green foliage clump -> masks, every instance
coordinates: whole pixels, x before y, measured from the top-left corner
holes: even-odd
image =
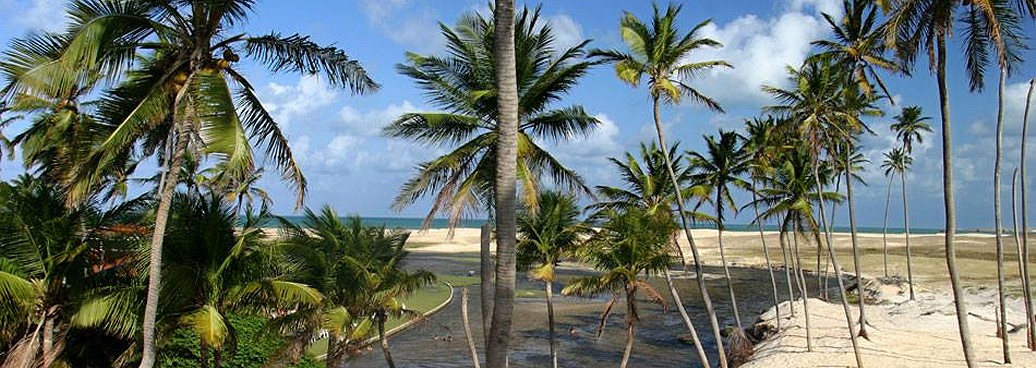
[[[258,368],[263,366],[288,344],[288,340],[279,334],[271,333],[266,319],[260,316],[235,314],[231,314],[228,319],[237,336],[236,349],[228,349],[223,351],[223,357],[222,368]],[[199,338],[196,332],[188,328],[181,328],[176,330],[167,339],[162,339],[159,348],[159,366],[166,368],[200,368],[200,359]],[[307,354],[294,368],[316,368],[324,366],[311,356]]]

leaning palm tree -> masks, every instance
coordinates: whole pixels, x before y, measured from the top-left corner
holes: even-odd
[[[722,43],[700,35],[700,30],[712,22],[708,19],[698,24],[685,34],[679,31],[675,23],[682,6],[670,4],[664,12],[654,3],[650,26],[629,12],[625,13],[620,21],[620,30],[629,52],[614,50],[593,50],[591,54],[613,64],[617,75],[620,80],[634,87],[638,86],[642,79],[647,79],[647,85],[652,101],[654,123],[659,145],[666,160],[667,170],[674,188],[678,186],[678,179],[669,158],[660,113],[660,103],[678,104],[687,98],[714,111],[723,111],[719,103],[691,86],[690,78],[718,67],[732,67],[727,61],[718,60],[691,62],[685,62],[694,52],[706,47],[721,47]],[[692,253],[697,280],[717,343],[721,368],[727,366],[724,349],[720,340],[720,327],[705,284],[703,271],[684,208],[684,198],[681,192],[676,190],[677,204],[680,215],[680,221]]]
[[[750,179],[749,191],[752,195],[752,200],[750,204],[753,208],[755,217],[753,221],[757,224],[765,260],[770,278],[776,317],[777,330],[781,329],[780,305],[774,268],[769,253],[763,228],[764,221],[761,216],[757,203],[759,191],[757,185],[760,180],[768,175],[774,170],[773,165],[779,152],[773,131],[778,122],[773,116],[762,118],[746,119],[745,124],[746,135],[745,140],[746,148],[749,158],[748,168]],[[791,284],[790,273],[786,273],[786,281],[790,288]]]
[[[12,95],[46,93],[59,96],[84,76],[103,75],[119,84],[105,93],[97,109],[97,118],[114,128],[91,147],[95,149],[69,180],[71,203],[84,196],[131,152],[149,156],[159,153],[164,173],[152,241],[147,303],[144,318],[142,368],[151,368],[154,363],[154,331],[162,267],[162,245],[172,198],[179,179],[179,166],[189,151],[226,163],[229,175],[238,176],[252,172],[254,165],[252,145],[259,145],[297,191],[299,206],[306,190],[305,180],[277,123],[261,104],[250,82],[235,66],[242,53],[275,71],[321,73],[332,86],[348,86],[358,94],[378,88],[359,64],[338,48],[321,46],[300,35],[283,36],[276,33],[258,36],[228,33],[246,21],[254,2],[242,0],[164,2],[78,1],[69,6],[69,31],[46,46],[55,52],[34,54],[52,57],[21,58],[16,55],[8,64],[21,69],[3,90]]]
[[[637,303],[638,292],[645,292],[651,301],[665,305],[662,296],[641,277],[656,275],[667,269],[673,260],[669,248],[670,237],[675,228],[675,223],[669,219],[663,219],[638,208],[633,208],[627,211],[608,210],[605,220],[597,234],[589,239],[583,255],[585,260],[603,273],[598,276],[589,276],[575,279],[561,291],[564,295],[595,295],[605,293],[613,293],[613,301],[621,296],[625,298],[626,310],[626,343],[620,367],[625,368],[632,351],[636,324],[640,318]],[[602,316],[602,321],[608,317],[612,302]]]
[[[720,130],[718,136],[708,135],[704,137],[707,148],[706,154],[692,151],[686,153],[693,173],[691,177],[692,182],[698,183],[709,188],[713,195],[713,205],[715,209],[715,221],[718,232],[718,242],[722,264],[736,324],[738,329],[731,337],[731,351],[738,350],[734,348],[735,341],[748,342],[737,306],[737,302],[724,251],[723,240],[725,209],[729,207],[736,213],[737,209],[731,195],[731,188],[747,189],[750,185],[741,176],[749,170],[748,153],[741,137],[737,132]]]
[[[590,216],[594,218],[603,218],[612,210],[624,211],[638,209],[660,218],[674,221],[673,203],[677,200],[666,170],[666,160],[655,144],[642,144],[640,148],[640,161],[631,153],[627,152],[623,160],[616,158],[609,158],[613,165],[617,167],[624,183],[623,187],[597,186],[598,202],[589,207],[596,212]],[[695,328],[667,269],[662,272],[678,311],[688,331],[689,336],[696,349],[700,360],[705,367],[710,367],[708,357],[703,348]],[[690,169],[684,167],[673,157],[679,150],[679,143],[674,143],[668,151],[669,162],[674,162],[674,171],[677,175],[684,198],[707,197],[706,187],[701,185],[690,185]],[[678,241],[678,235],[674,231],[672,244],[680,258],[681,263],[686,269],[686,261]],[[695,211],[687,215],[706,220],[705,215]]]
[[[878,0],[889,14],[886,28],[888,44],[892,45],[905,66],[911,66],[920,54],[928,54],[930,71],[934,73],[939,92],[940,110],[942,127],[943,185],[944,196],[946,257],[954,299],[963,353],[968,367],[974,367],[977,363],[972,347],[967,319],[967,310],[963,300],[963,292],[956,260],[955,238],[956,232],[956,216],[953,186],[950,105],[946,75],[947,69],[947,38],[952,35],[958,19],[965,30],[963,42],[965,65],[971,91],[980,90],[984,85],[984,75],[989,59],[987,53],[989,44],[997,51],[1001,62],[1010,44],[1010,27],[1002,27],[1005,13],[1019,11],[1031,17],[1036,16],[1036,0],[975,1],[932,0]]]
[[[553,287],[557,266],[563,259],[575,256],[577,248],[588,235],[592,233],[592,228],[578,219],[580,212],[574,195],[551,191],[540,192],[539,210],[535,212],[525,209],[519,212],[517,223],[519,237],[518,246],[518,268],[529,270],[531,277],[544,283],[548,318],[550,353],[553,368],[558,368],[558,361],[555,338]]]
[[[834,153],[837,144],[851,138],[850,134],[856,132],[860,123],[853,110],[845,108],[843,97],[846,87],[845,70],[834,66],[830,61],[823,59],[810,59],[799,69],[788,68],[789,80],[795,88],[789,90],[771,86],[764,86],[763,90],[776,98],[782,104],[765,107],[767,111],[784,115],[786,119],[782,129],[799,138],[807,144],[813,165],[815,189],[818,193],[823,189],[820,172],[820,162],[825,151],[832,161],[839,159]],[[862,357],[853,327],[852,317],[848,303],[841,269],[835,256],[826,214],[824,201],[818,201],[820,222],[828,235],[826,240],[829,258],[834,269],[839,287],[841,301],[858,367],[863,367]]]

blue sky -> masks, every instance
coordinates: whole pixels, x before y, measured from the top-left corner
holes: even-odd
[[[242,31],[257,34],[272,32],[310,34],[317,43],[338,45],[360,62],[383,88],[375,94],[355,97],[346,91],[332,89],[315,77],[269,73],[257,65],[240,66],[260,89],[262,98],[287,133],[311,186],[306,205],[316,207],[328,202],[341,213],[357,213],[369,216],[423,216],[429,205],[422,201],[397,214],[388,207],[400,186],[414,171],[414,165],[437,155],[437,150],[379,136],[381,128],[404,112],[432,110],[413,83],[394,71],[406,52],[441,54],[444,49],[437,23],[451,25],[464,12],[487,11],[486,1],[460,0],[449,1],[423,0],[288,1],[259,1],[251,20]],[[809,41],[830,36],[820,12],[840,14],[840,0],[725,1],[705,0],[686,3],[678,23],[685,31],[707,18],[714,21],[704,32],[726,46],[700,53],[701,58],[729,60],[736,69],[720,70],[693,81],[697,88],[720,101],[729,112],[719,115],[689,104],[665,108],[662,115],[671,139],[680,140],[684,149],[703,149],[702,135],[725,129],[739,129],[744,118],[758,115],[760,107],[773,103],[759,88],[762,84],[785,85],[784,65],[798,65],[810,51]],[[652,139],[650,103],[645,91],[620,84],[609,67],[599,67],[588,74],[563,103],[580,104],[604,123],[592,136],[555,147],[554,152],[562,161],[582,174],[590,185],[616,184],[616,173],[607,160]],[[950,53],[950,80],[959,222],[961,229],[992,226],[993,129],[996,115],[995,72],[988,73],[985,93],[968,93],[959,49]],[[887,75],[891,92],[900,105],[921,105],[937,130],[915,149],[915,170],[908,176],[913,226],[938,228],[943,225],[937,93],[925,60],[920,60],[911,79]],[[572,45],[583,39],[592,39],[591,48],[621,48],[617,24],[624,9],[644,18],[651,16],[649,1],[605,1],[543,0],[543,14],[552,24],[562,45]],[[887,127],[899,108],[886,106],[888,115],[869,122],[876,135],[863,138],[863,151],[873,162],[862,175],[871,186],[857,189],[859,225],[881,226],[886,180],[877,166],[894,141]],[[0,41],[6,42],[35,29],[60,29],[64,0],[0,0]],[[1036,77],[1036,63],[1029,61],[1007,81],[1005,204],[1009,198],[1010,170],[1017,165],[1021,118],[1028,78]],[[292,213],[294,195],[271,174],[262,181],[275,200],[275,212]],[[24,170],[16,160],[0,162],[0,175],[6,178]],[[901,224],[897,185],[889,224]],[[1027,51],[1021,56],[1028,60],[1036,59],[1036,52]],[[748,212],[736,217],[733,222],[748,222]],[[1024,33],[1036,34],[1030,20]],[[839,213],[837,222],[843,223],[847,216]]]

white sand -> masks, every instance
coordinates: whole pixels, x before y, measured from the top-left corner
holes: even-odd
[[[865,367],[965,367],[952,299],[947,294],[925,291],[918,293],[918,301],[908,301],[900,287],[883,286],[881,297],[885,300],[879,305],[868,306],[869,334],[871,340],[858,339]],[[813,352],[806,351],[803,307],[801,301],[795,303],[796,317],[781,320],[783,330],[774,337],[758,345],[753,361],[741,367],[759,368],[766,367],[839,367],[856,366],[842,305],[811,299],[809,304],[813,339]],[[1002,366],[1003,359],[1000,340],[996,335],[994,303],[996,296],[994,292],[969,293],[965,299],[969,306],[969,323],[977,360],[982,367]],[[1036,354],[1025,348],[1025,332],[1023,328],[1010,334],[1013,367],[1036,367]],[[1013,325],[1024,324],[1021,302],[1015,300],[1009,303],[1008,321]],[[760,318],[767,324],[776,325],[772,308]],[[781,313],[786,318],[789,312],[785,301]],[[857,309],[852,307],[854,321],[858,318]]]
[[[868,308],[870,340],[859,339],[865,367],[964,367],[952,298],[944,285],[916,286],[918,301],[908,301],[901,286],[879,286],[881,302]],[[839,367],[856,366],[841,304],[831,304],[811,298],[810,306],[814,350],[806,352],[804,321],[801,301],[795,303],[796,317],[790,319],[787,301],[782,307],[782,332],[759,345],[752,361],[744,366],[753,368],[786,367]],[[966,298],[969,306],[969,321],[977,359],[981,366],[1002,366],[1001,342],[995,335],[995,289],[970,291]],[[480,229],[457,229],[452,239],[447,239],[447,230],[433,229],[412,232],[410,240],[421,245],[411,251],[440,253],[479,252]],[[1036,367],[1036,353],[1025,349],[1024,327],[1010,334],[1014,367]],[[706,263],[718,263],[715,230],[693,230],[692,234],[696,239]],[[758,237],[758,231],[728,232],[723,235],[731,247],[750,246],[749,237]],[[1010,324],[1019,325],[1024,323],[1023,307],[1017,299],[1008,302]],[[991,234],[963,234],[957,238],[961,244],[986,244]],[[761,256],[730,260],[736,265],[763,266]],[[859,234],[866,246],[880,246],[881,234]],[[835,234],[836,247],[848,247],[848,234]],[[761,316],[763,323],[775,324],[773,309]],[[899,237],[889,235],[889,246],[900,246]],[[940,237],[944,234],[922,234],[912,238]],[[776,232],[767,232],[768,238],[776,236]],[[857,309],[852,307],[855,322]],[[686,241],[681,241],[686,251]]]

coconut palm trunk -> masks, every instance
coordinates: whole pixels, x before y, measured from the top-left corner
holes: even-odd
[[[496,211],[495,215],[497,236],[496,271],[493,310],[486,359],[487,366],[491,368],[506,368],[512,323],[516,266],[516,182],[518,115],[518,101],[514,33],[514,0],[496,0],[494,16],[494,52],[495,58],[498,114],[497,118],[498,140],[496,147],[496,163],[494,192]]]
[[[178,182],[184,155],[188,147],[188,138],[183,125],[187,123],[182,121],[180,115],[175,112],[172,119],[174,123],[170,138],[176,141],[171,157],[166,157],[163,185],[159,190],[160,194],[159,204],[155,215],[154,226],[150,248],[148,272],[148,285],[142,329],[142,353],[139,368],[150,368],[154,366],[156,357],[155,338],[155,329],[161,282],[162,260],[162,247],[173,195]],[[177,100],[181,99],[183,95],[182,90]]]
[[[462,288],[461,291],[462,298],[461,311],[462,322],[464,325],[465,336],[472,360],[473,368],[481,368],[479,361],[479,357],[476,348],[473,335],[470,324],[468,310],[468,288]]]
[[[683,304],[679,294],[676,289],[668,268],[662,270],[662,272],[674,302],[681,317],[689,331],[690,336],[694,345],[700,361],[703,367],[710,368],[711,366],[710,362],[694,326]],[[678,248],[678,242],[674,241]]]
[[[666,142],[660,116],[660,100],[659,96],[653,96],[653,117],[658,141],[673,188],[676,195],[676,202],[681,222],[681,227],[688,241],[692,256],[697,281],[716,342],[720,367],[724,368],[728,365],[718,319],[706,286],[703,269],[700,259],[700,255],[694,241],[687,218],[687,213],[684,207],[684,198],[668,152],[668,146]]]
[[[796,272],[796,283],[803,301],[803,313],[805,322],[806,338],[807,352],[813,352],[812,337],[812,332],[809,309],[809,302],[808,291],[803,270],[799,247],[799,243],[798,239],[800,234],[801,223],[797,223],[795,231],[793,233],[793,249]],[[818,233],[814,229],[814,235]]]
[[[635,286],[627,286],[626,300],[627,304],[627,326],[626,343],[620,365],[620,368],[626,368],[631,354],[634,341],[635,333],[634,329],[636,320],[636,307],[635,303],[636,291]]]
[[[994,184],[994,222],[997,257],[998,316],[999,320],[997,330],[1002,342],[1002,350],[1005,365],[1011,363],[1009,338],[1008,334],[1004,287],[1005,282],[1004,269],[1004,249],[1002,229],[1001,194],[1000,190],[1003,158],[1003,142],[1002,138],[1003,126],[1004,93],[1007,73],[1006,69],[1001,66],[998,83],[998,101],[995,145]]]
[[[907,276],[909,296],[910,300],[916,300],[914,289],[914,285],[912,269],[912,252],[910,240],[910,215],[907,194],[906,172],[900,174],[901,182],[901,193],[903,205],[904,235],[907,264]]]
[[[1036,87],[1036,79],[1030,80],[1030,86],[1026,98],[1026,103],[1023,115],[1020,154],[1020,192],[1021,210],[1020,214],[1021,222],[1021,236],[1023,268],[1022,276],[1025,280],[1026,285],[1030,283],[1030,268],[1029,264],[1030,256],[1030,251],[1028,245],[1028,240],[1029,228],[1027,225],[1026,154],[1026,146],[1029,109],[1034,87]],[[1033,310],[1032,291],[1027,287],[1024,296],[1024,300],[1026,307],[1029,312],[1026,319],[1027,329],[1027,339],[1030,350],[1036,351],[1036,321],[1032,312]]]
[[[723,243],[723,224],[721,220],[717,222],[718,240],[718,247],[720,251],[721,263],[724,271],[724,275],[731,302],[733,312],[738,330],[735,334],[744,335],[744,328],[741,321],[737,303],[736,296],[725,255],[725,250]],[[722,199],[721,194],[723,189],[717,189],[716,202],[719,209],[717,213],[717,219],[723,218],[722,217],[721,211],[722,205],[720,205]]]
[[[887,230],[888,217],[890,204],[891,192],[894,176],[894,172],[889,178],[887,189],[886,200],[884,208],[882,240],[883,242],[883,255],[884,277],[889,279],[888,262],[888,253]]]
[[[853,197],[852,180],[852,164],[850,161],[850,155],[853,149],[847,149],[845,157],[845,169],[846,191],[848,206],[851,239],[856,277],[859,313],[859,326],[858,336],[869,339],[866,328],[867,322],[865,311],[865,296],[866,292],[863,280],[863,276],[861,266],[862,263],[859,250],[855,211],[855,203]]]
[[[378,329],[379,337],[379,344],[384,355],[389,368],[397,368],[392,357],[389,346],[388,337],[385,332],[385,324],[387,317],[383,314],[379,313],[376,317]]]
[[[491,236],[492,230],[490,222],[485,222],[480,229],[480,296],[482,328],[484,340],[487,343],[489,339],[490,323],[492,317],[493,295],[493,284],[492,282],[494,269],[491,251]]]
[[[781,318],[778,295],[776,279],[767,245],[763,228],[763,224],[760,218],[759,210],[756,202],[758,198],[755,188],[755,179],[753,176],[751,184],[751,189],[753,200],[753,208],[758,222],[758,229],[759,233],[765,260],[770,279],[774,306],[776,315],[776,320],[777,330],[781,330]]]
[[[556,347],[555,322],[553,300],[553,290],[552,281],[549,280],[544,282],[545,288],[545,295],[548,315],[549,337],[550,353],[552,365],[552,368],[558,368],[558,359]]]
[[[834,268],[836,280],[839,287],[840,299],[846,319],[856,362],[859,368],[864,368],[861,353],[857,339],[857,336],[853,329],[853,322],[845,288],[842,272],[837,259],[832,242],[830,225],[826,219],[822,185],[820,180],[819,169],[819,160],[813,159],[813,171],[818,199],[819,213],[827,238],[827,248],[832,267]],[[818,238],[818,243],[823,242]]]
[[[945,232],[946,258],[951,284],[964,357],[968,367],[973,368],[977,363],[972,346],[970,330],[967,318],[967,308],[963,299],[963,291],[957,266],[955,243],[956,225],[956,214],[953,188],[952,139],[949,98],[946,77],[946,34],[942,31],[936,31],[936,77],[938,85],[942,126],[943,183],[945,214]]]
[[[785,276],[788,292],[789,302],[793,302],[795,300],[794,287],[792,281],[792,271],[794,268],[794,261],[791,257],[787,238],[787,229],[782,217],[779,221],[780,227],[779,240],[781,248],[784,265]],[[790,311],[790,316],[795,317],[795,310],[793,306]]]
[[[1023,291],[1023,301],[1024,311],[1026,315],[1032,315],[1032,310],[1030,305],[1024,303],[1025,296],[1032,292],[1028,278],[1024,277],[1024,273],[1026,260],[1023,256],[1024,255],[1023,246],[1021,240],[1021,232],[1018,220],[1018,207],[1017,197],[1018,189],[1018,168],[1015,168],[1012,175],[1011,200],[1012,220],[1013,226],[1017,260],[1017,265]],[[1027,319],[1026,324],[1026,339],[1028,344],[1029,336],[1029,330],[1031,327]]]

